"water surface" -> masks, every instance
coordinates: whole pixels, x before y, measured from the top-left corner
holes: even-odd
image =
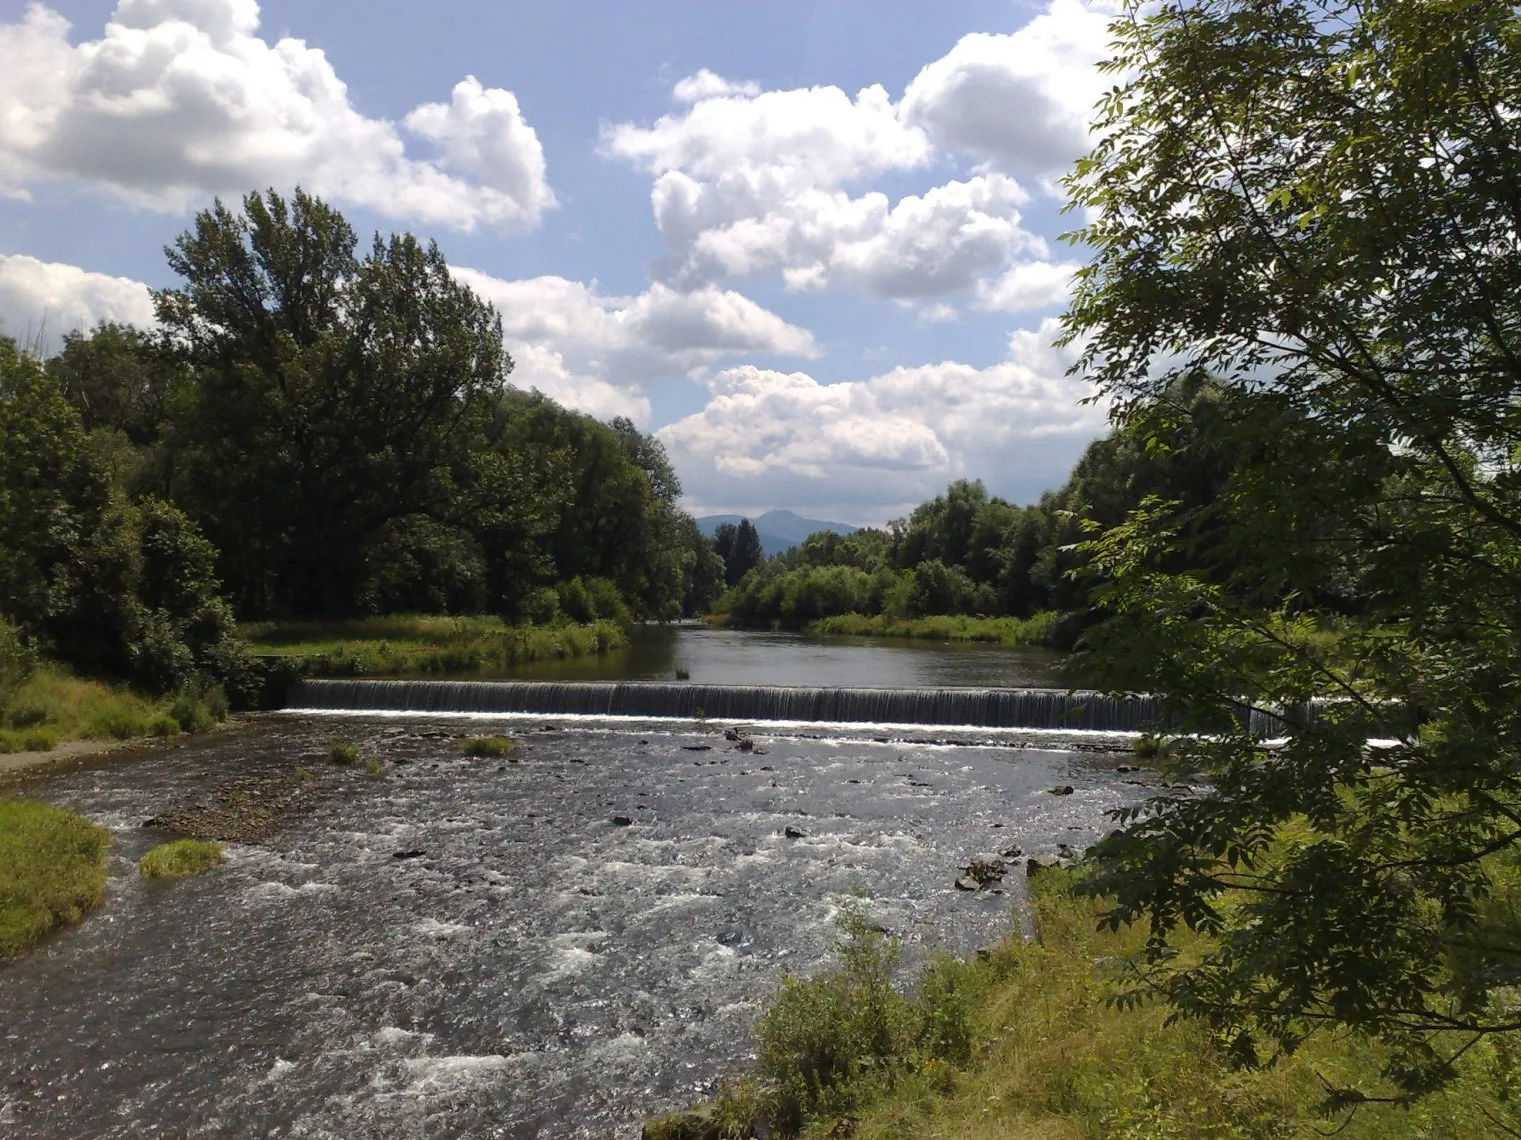
[[[757,736],[765,755],[738,752],[709,726],[665,722],[616,729],[506,721],[526,741],[518,764],[463,759],[456,737],[481,723],[274,716],[212,739],[35,781],[25,792],[73,807],[112,827],[116,840],[106,904],[92,916],[0,972],[0,1132],[9,1137],[637,1137],[642,1115],[692,1101],[749,1054],[748,1027],[785,970],[808,974],[829,959],[836,909],[852,892],[908,946],[910,963],[932,945],[962,952],[1005,933],[1019,902],[1023,879],[1011,874],[1006,894],[955,891],[956,868],[968,855],[1020,846],[1032,854],[1089,842],[1106,827],[1102,812],[1134,797],[1107,755],[1022,748],[884,744],[853,737]],[[228,775],[290,770],[306,764],[324,790],[310,810],[260,845],[230,845],[227,865],[181,884],[143,883],[132,864],[162,833],[141,823],[184,794],[206,795]],[[381,777],[324,764],[326,749],[341,737],[388,762]]]

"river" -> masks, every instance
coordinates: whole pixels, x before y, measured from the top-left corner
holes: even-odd
[[[637,1137],[642,1116],[695,1100],[748,1056],[747,1028],[786,970],[805,975],[829,961],[838,905],[852,895],[905,943],[907,971],[932,947],[966,953],[1018,922],[1023,876],[1009,874],[1003,891],[961,892],[952,885],[966,857],[1020,847],[1029,855],[1092,842],[1106,827],[1105,812],[1137,796],[1107,752],[1049,747],[985,732],[981,745],[935,743],[932,736],[876,739],[848,726],[751,726],[756,752],[740,751],[716,722],[268,714],[232,730],[121,762],[88,764],[30,781],[23,792],[72,807],[111,827],[116,840],[105,905],[0,973],[0,1133],[18,1137]],[[140,881],[133,863],[165,831],[142,824],[176,803],[230,801],[242,781],[288,777],[299,764],[314,773],[284,825],[258,843],[230,844],[227,864],[193,880],[168,884]],[[757,640],[725,631],[679,632],[672,642],[696,681],[858,679],[856,648]],[[1033,667],[1026,660],[869,644],[881,669],[875,684],[988,683]],[[465,759],[457,739],[488,724],[523,741],[517,763]],[[379,776],[326,764],[325,751],[339,738],[386,762]]]

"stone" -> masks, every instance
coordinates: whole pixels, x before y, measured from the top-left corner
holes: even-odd
[[[725,730],[724,735],[725,739],[731,742],[738,742],[741,738],[741,734],[736,730],[731,728]]]
[[[1005,849],[1001,853],[1002,857],[1008,859],[1017,859],[1023,855],[1022,849],[1018,844]]]
[[[785,837],[792,839],[799,839],[805,837],[805,832],[794,826],[788,825],[784,830]]]
[[[616,826],[624,827],[632,825],[633,821],[629,815],[615,815],[611,818],[611,822]]]
[[[1138,771],[1140,769],[1136,766],[1124,764],[1120,764],[1115,769],[1117,773],[1126,774]]]
[[[751,739],[747,737],[738,740],[736,744],[737,749],[743,752],[748,752],[755,749],[755,742]]]
[[[981,889],[981,884],[969,875],[962,875],[955,880],[955,887],[964,891],[976,891]]]
[[[408,849],[397,851],[393,853],[392,858],[398,860],[407,860],[422,857],[426,852],[422,849]]]
[[[1029,857],[1026,862],[1026,869],[1027,877],[1033,877],[1042,872],[1061,865],[1060,857],[1054,856]]]
[[[682,746],[684,750],[699,752],[710,751],[713,747],[708,744],[695,744],[691,745]]]
[[[1060,796],[1070,795],[1074,793],[1074,788],[1070,785],[1064,785],[1049,788],[1049,794]]]
[[[967,865],[961,868],[965,873],[965,877],[973,881],[979,888],[990,883],[1001,881],[1007,869],[1001,857],[995,856],[978,856],[971,859]]]

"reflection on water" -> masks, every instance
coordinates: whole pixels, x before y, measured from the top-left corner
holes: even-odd
[[[599,657],[531,663],[513,671],[514,678],[550,680],[672,680],[678,667],[688,670],[694,683],[897,688],[980,686],[1039,687],[1062,685],[1056,671],[1062,655],[1050,650],[1035,648],[1012,649],[973,643],[850,637],[814,637],[799,633],[742,631],[692,624],[636,627],[626,649]]]
[[[1134,797],[1101,754],[756,735],[760,752],[740,752],[711,725],[671,722],[615,731],[511,722],[525,742],[514,764],[464,759],[456,738],[482,723],[269,716],[231,734],[35,780],[25,793],[76,808],[112,828],[116,844],[103,908],[0,972],[0,1129],[5,1138],[100,1137],[637,1138],[642,1114],[691,1101],[746,1057],[749,1025],[785,970],[809,973],[829,956],[834,908],[852,891],[919,956],[930,945],[963,952],[1005,931],[1023,882],[1010,875],[1006,894],[955,891],[956,866],[972,854],[1021,846],[1030,854],[1091,842],[1107,825],[1103,812]],[[315,808],[260,845],[231,845],[226,865],[180,884],[141,881],[132,862],[164,833],[141,824],[183,794],[208,795],[227,776],[290,771],[307,764],[321,790]],[[387,762],[381,777],[323,761],[337,738]],[[732,645],[703,633],[685,644]]]

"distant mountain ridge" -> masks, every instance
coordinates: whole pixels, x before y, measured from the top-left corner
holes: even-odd
[[[795,547],[810,534],[826,530],[841,534],[850,534],[861,528],[846,524],[805,518],[787,510],[774,509],[753,517],[736,514],[725,514],[700,517],[695,520],[703,533],[711,538],[719,526],[725,523],[738,524],[742,518],[749,517],[757,531],[763,551],[769,557]]]

